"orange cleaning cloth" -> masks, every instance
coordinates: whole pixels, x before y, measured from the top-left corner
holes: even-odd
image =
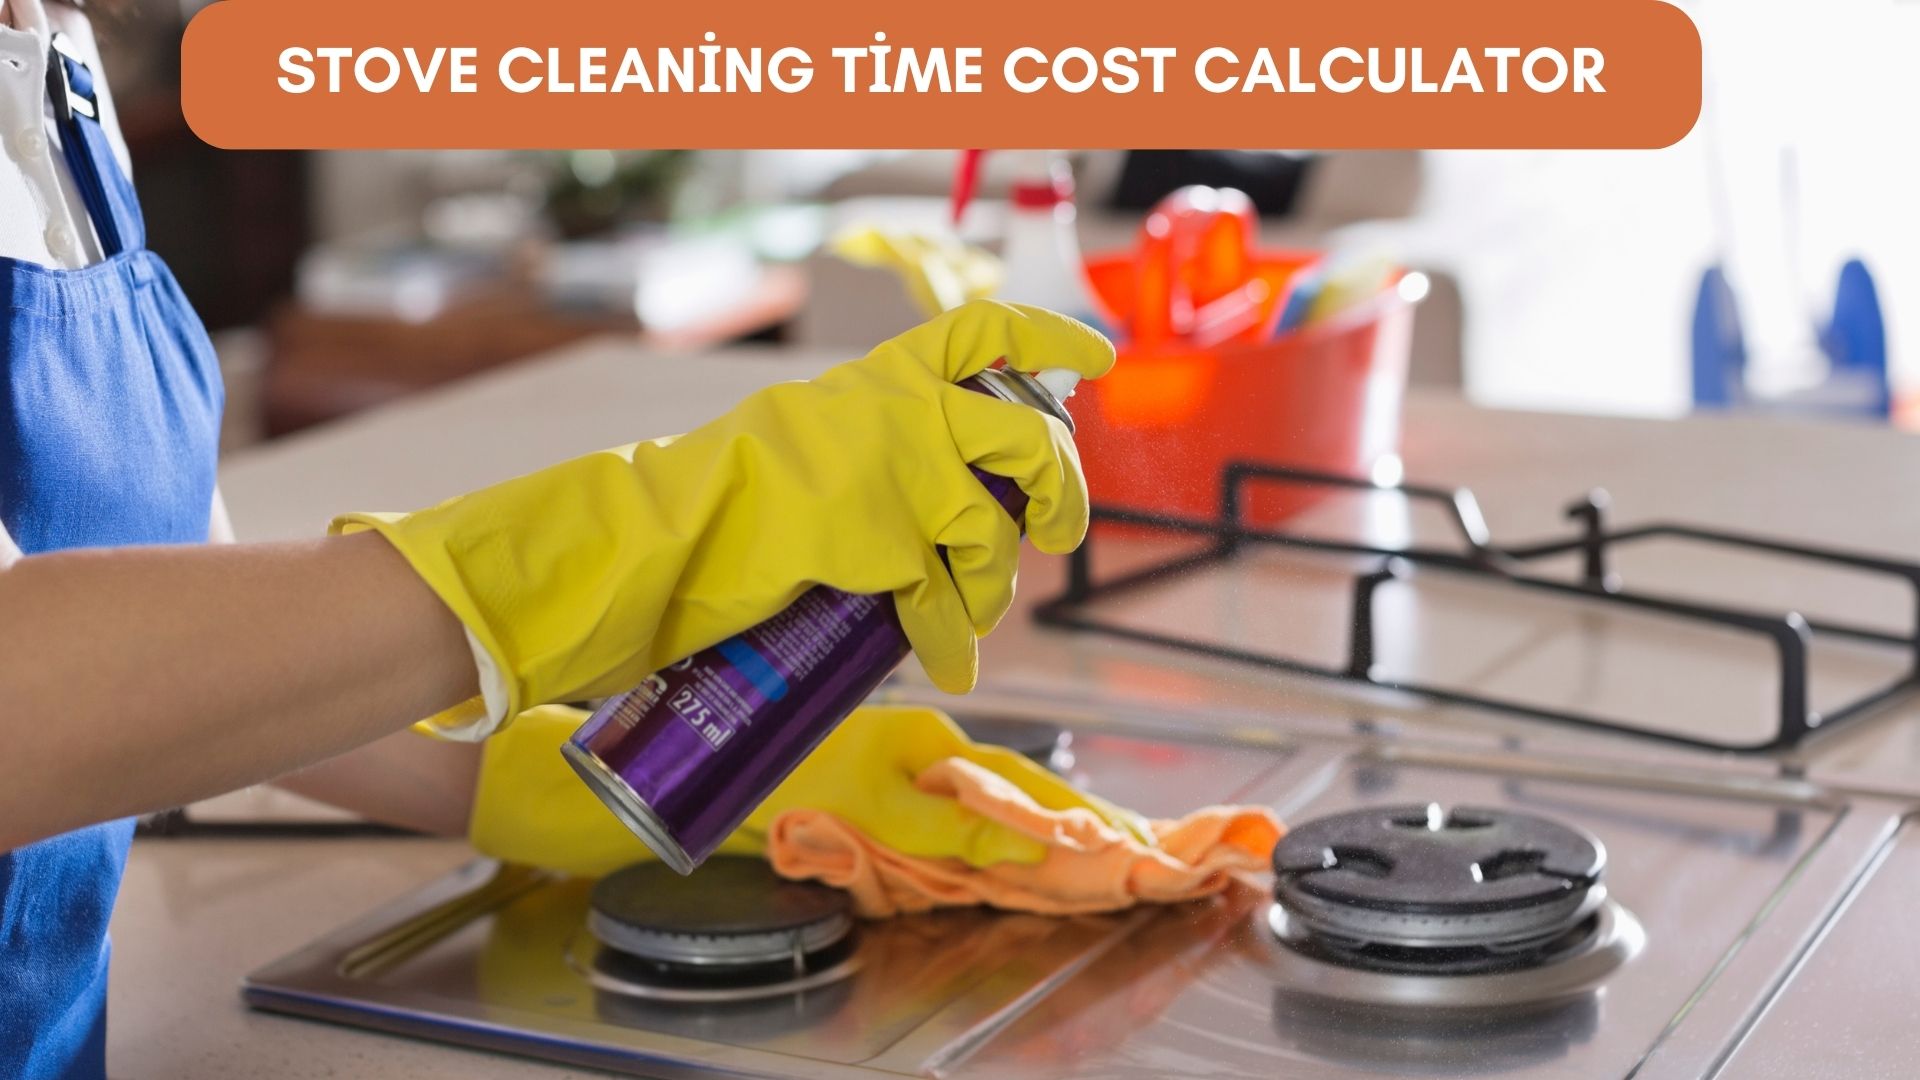
[[[1207,807],[1178,820],[1151,822],[1159,847],[1151,847],[1104,822],[1090,810],[1051,811],[1040,806],[1017,787],[991,771],[957,757],[935,763],[916,776],[916,786],[924,792],[953,799],[969,810],[1048,844],[1046,856],[1036,864],[1001,863],[976,868],[959,859],[909,856],[880,845],[832,814],[801,808],[781,814],[770,825],[767,855],[776,872],[790,879],[815,879],[851,892],[860,916],[874,918],[926,911],[936,907],[986,904],[1001,909],[1056,915],[1117,911],[1142,902],[1171,903],[1212,895],[1224,889],[1236,872],[1265,869],[1284,828],[1265,808]]]

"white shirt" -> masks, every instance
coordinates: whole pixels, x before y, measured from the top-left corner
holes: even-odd
[[[131,166],[89,22],[79,10],[62,4],[47,4],[40,0],[0,0],[0,255],[66,270],[80,268],[101,260],[101,248],[80,195],[67,170],[46,93],[46,67],[51,34],[65,33],[73,50],[93,71],[102,127],[123,169],[131,176]]]

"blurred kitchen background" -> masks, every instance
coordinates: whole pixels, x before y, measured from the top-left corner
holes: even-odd
[[[1483,405],[1672,416],[1712,403],[1711,374],[1736,364],[1735,408],[1809,408],[1900,423],[1920,379],[1920,225],[1912,178],[1920,174],[1920,141],[1895,119],[1912,100],[1905,59],[1920,42],[1920,4],[1894,0],[1701,0],[1684,4],[1707,41],[1706,107],[1697,129],[1675,148],[1645,152],[1073,152],[1080,249],[1090,254],[1133,247],[1147,210],[1183,184],[1239,188],[1257,206],[1261,248],[1314,250],[1349,268],[1387,259],[1424,272],[1430,284],[1413,332],[1411,381],[1457,388]],[[660,347],[690,350],[744,339],[861,349],[919,317],[897,275],[831,255],[831,239],[861,225],[936,235],[946,228],[956,152],[233,153],[204,147],[185,126],[178,107],[178,33],[198,0],[136,0],[98,25],[152,237],[215,332],[230,390],[229,447],[270,438],[600,333],[632,334]],[[1018,155],[989,156],[961,235],[990,249],[999,241]],[[1874,349],[1876,329],[1891,402],[1836,377]],[[1839,288],[1842,265],[1857,258],[1870,283]]]

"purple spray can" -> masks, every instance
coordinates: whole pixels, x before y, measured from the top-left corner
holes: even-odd
[[[637,689],[607,700],[562,748],[565,758],[600,799],[668,865],[684,875],[704,861],[843,719],[869,696],[911,652],[890,596],[852,594],[817,585],[776,616],[650,676]],[[1073,427],[1061,402],[1078,378],[1068,371],[1044,372],[1037,378],[1004,369],[988,369],[959,385],[1046,412]],[[1028,499],[1015,482],[975,469],[974,474],[1012,517],[1023,520]]]

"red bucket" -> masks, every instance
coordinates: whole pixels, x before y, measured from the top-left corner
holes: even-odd
[[[1209,519],[1219,512],[1221,472],[1230,461],[1254,461],[1368,478],[1382,458],[1397,453],[1414,305],[1402,295],[1396,273],[1379,294],[1322,322],[1261,342],[1196,349],[1171,341],[1146,349],[1120,343],[1118,364],[1106,377],[1084,384],[1073,402],[1078,446],[1095,503]],[[1247,488],[1242,514],[1249,524],[1272,525],[1326,494],[1324,489],[1258,483]],[[1123,310],[1125,297],[1108,293],[1126,275],[1112,265],[1127,255],[1090,259],[1088,276],[1112,310]]]

